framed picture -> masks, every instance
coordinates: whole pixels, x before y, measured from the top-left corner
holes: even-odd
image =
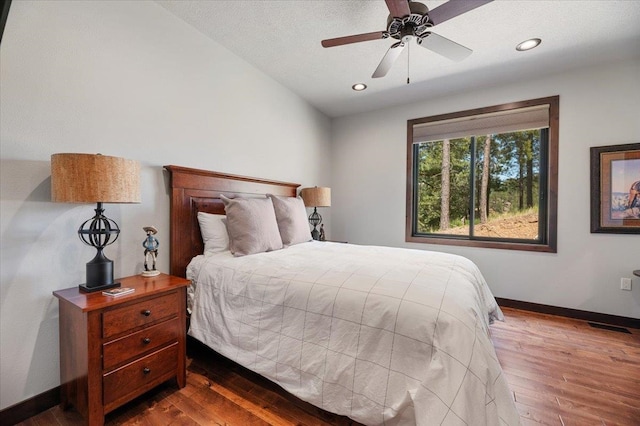
[[[597,147],[591,147],[591,233],[615,233],[640,234],[640,143]]]

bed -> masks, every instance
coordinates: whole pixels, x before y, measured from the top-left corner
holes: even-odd
[[[478,268],[466,258],[438,252],[314,241],[301,242],[282,249],[235,257],[229,250],[205,254],[197,213],[225,214],[224,195],[232,194],[245,198],[265,198],[265,194],[294,198],[300,185],[166,165],[170,176],[171,198],[171,273],[192,279],[189,334],[222,355],[275,382],[294,395],[323,409],[368,425],[502,425],[519,425],[519,416],[490,339],[489,322],[504,318]]]

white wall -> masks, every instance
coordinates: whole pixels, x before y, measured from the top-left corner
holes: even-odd
[[[483,89],[453,96],[346,117],[334,119],[332,133],[332,224],[333,238],[351,242],[444,251],[463,255],[475,261],[483,272],[493,292],[498,297],[636,318],[640,318],[640,278],[634,277],[633,292],[620,291],[620,277],[633,277],[632,270],[640,268],[640,235],[590,234],[590,147],[640,142],[640,59],[605,65],[599,68],[584,69],[521,83]],[[469,248],[440,245],[411,244],[405,242],[406,144],[406,121],[410,119],[553,95],[560,95],[558,254],[548,254],[492,249]]]
[[[158,270],[168,273],[169,212],[166,176],[161,166],[171,164],[290,181],[306,185],[329,185],[330,120],[270,78],[152,2],[13,1],[0,48],[0,190],[1,255],[0,382],[0,410],[59,385],[58,315],[57,302],[51,292],[85,282],[85,264],[96,252],[80,242],[76,234],[78,226],[93,215],[93,206],[50,203],[50,155],[59,152],[94,152],[140,160],[142,167],[142,204],[133,205],[106,205],[106,215],[116,220],[122,231],[119,240],[104,252],[115,261],[116,277],[140,273],[143,257],[144,225],[156,225],[161,244]]]

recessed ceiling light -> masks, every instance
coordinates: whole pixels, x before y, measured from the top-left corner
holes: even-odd
[[[357,83],[353,85],[352,88],[355,91],[362,91],[366,89],[367,87],[367,85],[363,83]]]
[[[541,43],[541,39],[537,38],[533,38],[522,42],[516,46],[516,50],[521,51],[526,51],[532,49],[536,47]]]

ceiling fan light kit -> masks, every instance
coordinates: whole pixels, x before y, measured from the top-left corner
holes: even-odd
[[[416,38],[416,44],[452,60],[459,61],[469,56],[472,50],[430,31],[434,26],[488,3],[493,0],[451,0],[429,11],[428,7],[424,4],[407,0],[384,0],[390,13],[388,18],[386,31],[381,31],[329,39],[322,41],[322,47],[332,47],[361,42],[391,38],[398,40],[388,49],[371,78],[379,78],[385,76],[412,38]]]

